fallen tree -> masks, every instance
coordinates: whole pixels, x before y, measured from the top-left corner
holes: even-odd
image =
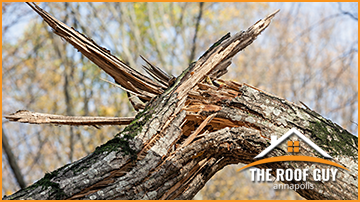
[[[67,41],[112,77],[119,86],[128,92],[130,102],[139,113],[134,118],[68,117],[20,111],[5,117],[11,120],[29,123],[50,123],[74,125],[129,124],[126,128],[105,144],[97,147],[93,153],[73,163],[64,166],[46,175],[34,184],[2,199],[160,199],[191,199],[217,171],[230,164],[243,163],[247,164],[254,161],[254,157],[270,145],[270,138],[273,134],[279,137],[294,127],[332,156],[332,161],[341,165],[351,171],[339,170],[336,181],[308,181],[314,185],[314,189],[297,189],[298,194],[308,199],[357,199],[358,195],[357,170],[357,138],[341,127],[308,108],[304,108],[286,100],[267,93],[250,85],[219,79],[226,73],[232,57],[252,43],[260,33],[267,28],[277,11],[260,20],[246,30],[237,33],[233,36],[226,34],[205,52],[196,62],[192,63],[176,78],[167,74],[144,58],[149,67],[144,67],[155,80],[150,79],[133,69],[111,54],[109,50],[97,45],[94,41],[57,20],[35,4],[29,4],[53,29],[55,33]],[[305,162],[279,162],[268,164],[263,164],[260,168],[281,168],[286,169],[307,168],[311,171],[316,168],[329,168],[322,164],[309,164]],[[307,145],[301,145],[300,155],[321,157]],[[286,154],[286,148],[279,147],[267,155],[268,157]],[[304,184],[305,182],[292,181],[288,184]]]

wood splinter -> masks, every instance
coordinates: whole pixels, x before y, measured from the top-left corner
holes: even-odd
[[[100,125],[127,125],[131,123],[134,119],[134,117],[102,117],[80,116],[68,116],[49,114],[33,112],[26,110],[19,110],[12,114],[3,116],[10,121],[25,123],[36,124],[49,124],[68,125],[72,125],[76,126],[83,125],[87,125],[91,126],[95,125],[99,126]]]

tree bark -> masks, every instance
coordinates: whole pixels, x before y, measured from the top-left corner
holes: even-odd
[[[176,80],[171,86],[151,99],[144,108],[126,128],[105,144],[100,146],[90,155],[47,174],[31,186],[3,199],[144,199],[191,199],[215,173],[227,165],[241,163],[247,164],[254,161],[254,157],[270,145],[270,137],[274,135],[279,137],[294,127],[332,156],[332,161],[345,167],[351,171],[338,170],[337,181],[320,182],[308,181],[314,185],[314,189],[300,189],[296,192],[308,199],[357,199],[357,171],[357,138],[342,128],[309,109],[305,109],[289,101],[269,94],[249,85],[218,79],[224,72],[235,54],[252,43],[256,38],[268,25],[276,13],[273,13],[246,30],[225,38],[212,46],[197,62],[190,65]],[[278,162],[269,164],[262,164],[260,168],[281,168],[285,169],[308,168],[312,180],[312,169],[329,167],[322,164],[314,164],[310,165],[306,162]],[[311,147],[301,144],[300,155],[321,157]],[[280,146],[267,155],[268,157],[286,155],[286,147]],[[305,184],[305,182],[287,182],[293,184]]]
[[[312,111],[280,98],[268,94],[248,85],[243,84],[236,87],[217,90],[211,89],[193,91],[203,95],[210,93],[213,98],[207,103],[185,105],[186,101],[178,106],[178,99],[176,94],[159,97],[147,107],[143,113],[138,115],[135,121],[113,139],[98,148],[91,155],[48,174],[35,184],[3,199],[191,199],[217,171],[230,164],[243,163],[247,164],[253,162],[256,155],[270,145],[270,136],[275,135],[279,137],[294,126],[312,141],[321,146],[329,154],[333,157],[333,161],[348,168],[350,172],[339,169],[336,182],[321,182],[309,181],[315,185],[313,190],[297,190],[300,195],[308,199],[357,199],[357,138],[335,124]],[[311,166],[304,162],[280,162],[269,164],[263,164],[261,168],[275,168],[292,169],[309,167],[310,172],[316,168],[328,168],[321,164]],[[185,146],[184,143],[191,134],[191,127],[196,127],[206,116],[216,114],[197,137]],[[306,156],[319,156],[313,149],[305,145],[301,145],[300,154]],[[281,147],[272,152],[268,156],[277,156],[286,154],[286,147]],[[227,92],[235,93],[229,96],[218,96]],[[193,99],[197,101],[195,96],[189,96],[188,100]]]

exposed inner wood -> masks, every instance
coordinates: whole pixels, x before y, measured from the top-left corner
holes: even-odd
[[[81,116],[68,116],[48,114],[28,111],[29,110],[20,110],[12,114],[4,116],[6,118],[11,121],[22,122],[20,123],[41,124],[47,124],[70,125],[123,125],[127,125],[131,123],[134,119],[134,117],[103,117]]]
[[[62,37],[115,79],[116,83],[127,89],[130,100],[137,110],[144,109],[143,113],[114,138],[98,148],[94,153],[78,161],[60,168],[47,180],[56,185],[56,189],[52,186],[21,190],[12,197],[19,199],[172,199],[191,199],[215,173],[227,165],[235,163],[251,163],[256,155],[270,144],[270,135],[280,136],[294,126],[300,129],[308,137],[321,142],[320,138],[313,136],[315,129],[309,125],[318,122],[340,131],[339,127],[314,112],[305,110],[293,103],[269,94],[249,85],[218,79],[226,72],[233,56],[253,42],[256,38],[270,23],[277,11],[260,20],[246,30],[232,36],[228,33],[212,46],[197,61],[193,63],[177,78],[168,75],[145,59],[148,65],[147,69],[155,80],[142,75],[122,62],[103,47],[97,45],[94,41],[60,22],[34,4],[28,4],[53,28],[55,33]],[[333,161],[348,167],[351,172],[338,171],[344,177],[338,180],[353,179],[350,183],[325,182],[317,183],[313,190],[297,190],[301,195],[309,199],[357,199],[357,156],[346,154],[346,160],[337,159]],[[307,165],[296,163],[277,163],[263,166],[265,168],[299,168]],[[347,137],[346,145],[352,153],[357,152],[357,140],[345,131],[342,135]],[[32,122],[31,118],[24,119],[20,112],[7,117],[13,120]],[[305,145],[301,149],[301,155],[314,156],[313,150]],[[131,93],[145,102],[146,106],[133,100]],[[272,155],[285,153],[282,148],[277,148]],[[45,121],[52,120],[50,115],[46,115]],[[317,168],[326,168],[322,165],[316,165]],[[62,194],[57,198],[57,190]],[[345,191],[346,193],[339,197]]]
[[[111,54],[111,52],[105,48],[98,45],[90,38],[82,34],[73,28],[68,27],[67,25],[58,20],[42,9],[35,4],[29,3],[27,4],[36,11],[53,29],[54,33],[58,35],[74,46],[77,49],[85,56],[106,72],[108,74],[113,77],[117,84],[121,85],[122,87],[131,91],[137,91],[134,89],[138,89],[143,92],[147,92],[147,95],[161,94],[165,89],[163,86],[152,80],[134,69],[130,67],[118,58]],[[156,74],[164,77],[165,74]],[[150,100],[152,98],[147,98],[146,101]]]

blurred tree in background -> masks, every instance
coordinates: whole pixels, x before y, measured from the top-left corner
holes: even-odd
[[[90,37],[127,63],[141,71],[141,65],[145,63],[139,59],[139,54],[144,56],[167,72],[176,76],[184,69],[215,41],[229,31],[233,33],[247,27],[266,14],[280,7],[281,11],[273,22],[272,27],[265,32],[266,37],[260,37],[254,44],[234,58],[233,63],[224,78],[247,83],[271,93],[297,103],[301,101],[314,110],[334,121],[354,134],[357,134],[358,60],[358,36],[357,3],[188,3],[153,3],[140,2],[136,3],[41,3],[41,7],[68,25]],[[99,78],[112,79],[103,72],[71,46],[53,34],[47,25],[25,3],[2,3],[2,10],[2,110],[3,115],[12,113],[19,109],[64,115],[101,116],[134,116],[135,112],[127,100],[125,92],[105,82]],[[91,153],[99,145],[113,137],[123,127],[60,127],[11,123],[2,119],[3,144],[6,136],[26,186],[31,184],[48,172]],[[271,183],[252,183],[246,172],[236,172],[238,165],[227,167],[213,177],[194,199],[302,199],[296,193],[290,190],[274,191]],[[9,165],[8,158],[3,149],[2,162],[2,194],[8,195],[19,189],[18,181]]]

